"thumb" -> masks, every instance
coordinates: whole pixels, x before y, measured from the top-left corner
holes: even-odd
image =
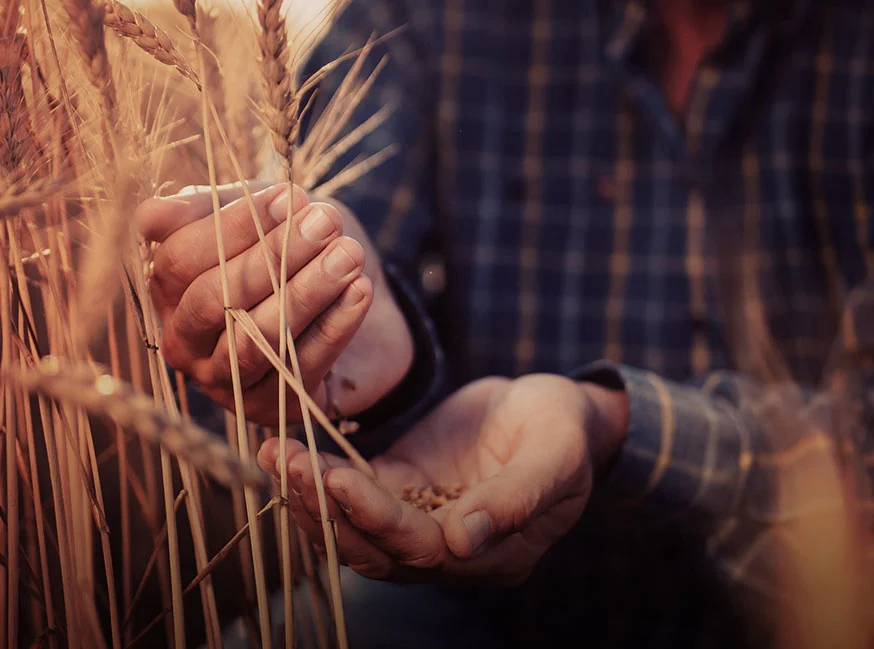
[[[550,475],[534,468],[515,465],[506,467],[497,474],[472,488],[462,496],[449,513],[443,525],[446,543],[453,555],[462,559],[471,557],[487,546],[521,529],[538,513],[550,505],[552,500],[550,480],[544,477]]]

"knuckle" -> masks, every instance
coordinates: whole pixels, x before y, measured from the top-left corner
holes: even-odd
[[[174,328],[164,328],[163,337],[161,343],[161,351],[166,361],[174,370],[186,372],[187,368],[188,355],[184,353],[185,347],[176,335]]]
[[[505,495],[498,509],[497,515],[493,521],[500,533],[511,533],[519,530],[528,522],[535,512],[538,504],[537,497],[531,490],[519,485],[513,485],[507,484],[504,491]]]
[[[237,201],[227,207],[228,212],[226,217],[223,221],[222,228],[224,236],[230,240],[248,241],[255,232],[255,231],[247,205]]]
[[[196,384],[205,388],[213,388],[217,387],[217,380],[211,363],[207,362],[200,362],[192,364],[189,370],[189,374]]]
[[[261,378],[264,373],[266,359],[248,335],[238,329],[235,334],[237,346],[237,363],[242,384],[245,386],[251,385]],[[219,360],[228,368],[228,374],[230,374],[230,358],[226,355]]]
[[[315,288],[310,283],[298,281],[296,277],[295,280],[289,282],[287,286],[288,294],[286,307],[290,317],[294,314],[303,315],[308,315],[314,313],[316,300],[314,294]]]
[[[220,326],[224,317],[224,305],[219,285],[216,279],[211,275],[195,280],[186,292],[184,299],[184,314],[186,325],[193,332],[204,329],[213,330]],[[183,306],[180,302],[180,308],[177,312],[182,310]]]
[[[324,344],[331,347],[338,345],[344,342],[348,333],[348,323],[339,318],[334,317],[329,313],[317,319],[313,324],[315,331]]]
[[[182,246],[176,246],[171,243],[165,243],[157,247],[154,257],[152,280],[166,293],[181,293],[179,289],[188,285],[192,280],[188,266],[188,255],[183,252]]]
[[[418,569],[434,569],[440,567],[443,562],[442,553],[436,550],[432,550],[427,552],[409,557],[399,561],[400,564],[406,567]]]
[[[226,351],[220,351],[215,353],[208,363],[203,364],[202,376],[208,380],[209,385],[218,388],[227,388],[231,386],[233,382],[230,364],[230,358]]]
[[[394,506],[388,515],[382,517],[375,523],[373,531],[374,536],[381,538],[390,538],[396,535],[401,526],[403,515],[403,509],[399,506]]]
[[[276,234],[266,237],[266,246],[262,246],[266,249],[267,257],[267,261],[278,278],[281,271],[282,259],[282,252],[284,228],[279,227],[275,229]],[[257,244],[260,248],[260,243]]]

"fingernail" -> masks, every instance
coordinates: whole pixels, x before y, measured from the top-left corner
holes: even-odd
[[[325,269],[328,274],[335,279],[342,279],[358,267],[358,262],[346,251],[342,245],[337,245],[329,254],[325,261]]]
[[[356,286],[357,282],[354,282],[345,290],[340,302],[340,305],[344,308],[351,308],[361,303],[365,297],[365,293]]]
[[[331,495],[345,512],[351,512],[352,509],[347,491],[344,489],[338,489],[334,490],[329,490]]]
[[[472,555],[476,553],[486,542],[490,536],[491,532],[491,526],[490,519],[487,513],[481,510],[479,510],[465,516],[462,520],[467,530]]]
[[[311,242],[318,242],[323,240],[330,236],[335,230],[334,223],[323,209],[317,206],[313,206],[304,218],[300,225],[300,232],[304,239]]]
[[[285,221],[288,215],[288,191],[283,191],[272,201],[269,207],[268,212],[271,218],[276,222],[281,223]]]
[[[289,482],[289,486],[294,495],[301,496],[303,492],[303,485],[302,474],[298,473],[289,473],[288,478]]]

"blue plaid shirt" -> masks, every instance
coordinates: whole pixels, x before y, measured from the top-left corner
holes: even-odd
[[[482,376],[549,372],[625,386],[631,404],[628,439],[603,491],[635,499],[641,504],[627,528],[614,507],[583,516],[598,531],[585,542],[616,559],[609,574],[577,585],[609,584],[625,596],[587,595],[573,615],[584,615],[617,646],[682,645],[730,646],[722,626],[701,621],[719,607],[700,590],[678,585],[707,572],[690,566],[713,562],[735,581],[773,590],[769,566],[777,547],[768,532],[796,510],[779,488],[787,478],[809,475],[813,460],[801,451],[813,439],[836,437],[835,391],[821,391],[830,367],[842,369],[841,397],[864,394],[863,352],[871,353],[873,303],[864,286],[874,261],[874,109],[874,9],[865,0],[734,1],[727,34],[699,68],[683,122],[668,109],[647,47],[656,16],[647,3],[633,0],[355,0],[312,59],[320,65],[376,34],[407,26],[379,50],[391,57],[360,112],[359,121],[388,103],[396,106],[391,118],[350,155],[370,155],[394,143],[400,153],[337,196],[351,207],[427,310],[437,332],[425,354],[447,369],[454,387]],[[691,520],[700,534],[694,542],[662,530],[645,537],[626,532],[649,518],[659,521]],[[871,439],[858,424],[851,433],[853,462],[874,471]],[[617,610],[637,621],[648,619],[645,633],[610,627]],[[798,405],[779,425],[773,425],[774,403]],[[419,414],[437,389],[432,385],[413,412]],[[665,591],[686,602],[678,609]],[[415,317],[417,331],[431,326]],[[608,526],[624,530],[609,538]]]

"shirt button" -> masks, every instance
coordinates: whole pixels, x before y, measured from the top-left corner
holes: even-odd
[[[436,296],[442,294],[446,286],[446,271],[444,262],[440,255],[430,254],[425,257],[422,262],[420,268],[420,279],[424,292],[430,296]]]

